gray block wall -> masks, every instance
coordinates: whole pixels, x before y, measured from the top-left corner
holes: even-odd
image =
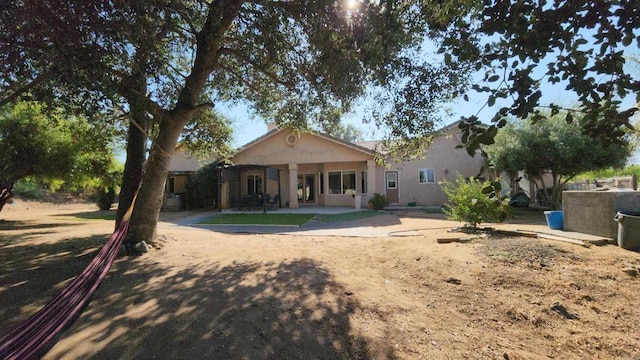
[[[618,223],[613,220],[617,212],[636,214],[640,213],[640,191],[610,189],[605,191],[564,191],[562,196],[563,202],[563,225],[565,231],[572,231],[600,236],[608,237],[613,239],[617,239]]]

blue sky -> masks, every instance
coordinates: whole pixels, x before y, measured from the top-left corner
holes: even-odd
[[[251,115],[247,107],[243,105],[226,105],[216,106],[216,110],[220,111],[226,115],[233,121],[234,136],[233,147],[241,146],[266,133],[267,127],[265,120],[257,118]],[[452,114],[446,118],[444,126],[459,120],[462,116],[478,115],[481,121],[488,123],[502,104],[496,100],[496,105],[490,108],[482,108],[487,98],[482,95],[471,96],[468,102],[461,99],[448,105]],[[543,82],[542,87],[543,95],[542,104],[554,103],[561,106],[570,107],[575,104],[576,96],[572,93],[567,91],[560,85],[553,86]],[[378,129],[372,124],[363,124],[361,120],[364,114],[356,109],[356,111],[346,115],[343,119],[343,123],[352,124],[361,130],[366,140],[382,139],[382,130]],[[631,94],[624,99],[624,105],[632,107],[636,99]],[[636,153],[629,162],[635,164],[640,164],[640,151]],[[640,120],[640,116],[636,113],[635,120]]]
[[[216,106],[216,110],[220,111],[233,120],[234,136],[233,147],[239,147],[266,133],[267,129],[266,121],[253,117],[246,106],[221,104],[220,106]],[[443,117],[445,126],[458,120],[462,117],[477,115],[481,121],[488,123],[501,106],[507,106],[511,104],[498,99],[493,107],[483,107],[488,97],[484,94],[479,94],[471,92],[469,102],[460,99],[448,105],[450,115]],[[568,108],[573,107],[577,101],[577,95],[564,89],[567,84],[563,82],[553,85],[543,79],[540,84],[540,88],[543,94],[540,104],[545,105],[554,104]],[[365,114],[356,107],[355,111],[344,116],[343,123],[355,125],[362,133],[366,140],[374,140],[384,138],[383,130],[377,128],[372,124],[363,124],[362,119]],[[426,39],[422,45],[422,55],[432,63],[443,61],[443,54],[437,54],[437,47],[430,39]],[[623,101],[623,108],[635,106],[637,97],[629,94]],[[631,46],[625,49],[626,55],[640,60],[640,54],[638,49]],[[535,75],[542,78],[546,67],[543,60],[537,70],[533,70]],[[626,70],[632,73],[640,72],[640,63],[629,65],[628,61],[626,66],[635,66]],[[629,163],[640,164],[640,150],[633,157]],[[636,114],[633,122],[640,122],[640,114]],[[483,75],[477,75],[475,81],[481,79]],[[365,104],[370,106],[371,102],[364,100]],[[589,39],[589,33],[584,33],[585,37]]]

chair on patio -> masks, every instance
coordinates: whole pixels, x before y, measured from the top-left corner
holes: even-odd
[[[261,194],[257,193],[253,193],[248,197],[247,202],[247,206],[248,210],[252,210],[256,209],[257,210],[261,208],[262,206],[262,198]]]
[[[272,210],[276,207],[274,206],[279,206],[280,196],[279,194],[276,194],[273,198],[268,200],[267,203],[269,209]]]

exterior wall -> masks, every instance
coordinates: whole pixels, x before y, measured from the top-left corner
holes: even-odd
[[[231,161],[235,164],[245,164],[264,165],[280,169],[281,198],[283,206],[295,207],[309,205],[338,206],[354,207],[355,199],[352,194],[328,194],[328,172],[350,170],[356,171],[356,187],[359,194],[361,186],[361,171],[369,171],[368,161],[372,161],[373,156],[360,149],[353,148],[343,143],[311,134],[303,134],[294,141],[286,141],[292,134],[285,130],[271,135],[250,145],[232,157]],[[315,202],[307,204],[297,202],[297,176],[315,174],[314,194]],[[277,193],[277,182],[267,181],[268,193],[273,195]],[[254,172],[246,172],[241,178],[243,189],[246,193],[246,175]],[[320,194],[320,182],[325,187]],[[323,180],[319,179],[322,173]]]
[[[314,194],[317,202],[307,205],[352,207],[355,203],[354,197],[350,194],[329,194],[328,173],[334,171],[356,171],[356,183],[357,193],[360,194],[361,184],[361,171],[367,171],[366,162],[350,162],[346,163],[310,164],[298,164],[297,175],[314,174],[316,183],[314,187]],[[281,172],[281,185],[282,191],[281,195],[283,204],[290,203],[292,199],[289,192],[285,189],[290,189],[290,171],[287,169]],[[362,198],[363,204],[367,204],[363,201],[373,194],[368,193]],[[320,183],[325,187],[320,194]],[[297,187],[297,183],[293,183],[292,186]],[[298,204],[303,207],[306,204]],[[319,176],[323,177],[322,182]],[[273,194],[277,193],[277,190]]]
[[[186,191],[186,183],[189,176],[197,171],[204,165],[213,161],[214,159],[199,160],[195,157],[190,155],[184,150],[179,147],[176,148],[168,166],[169,174],[165,186],[165,191],[163,205],[163,210],[176,210],[185,208],[186,205],[184,195]],[[173,192],[170,192],[169,183],[173,178]]]
[[[454,182],[459,175],[465,177],[478,176],[478,171],[482,168],[483,160],[479,154],[474,157],[469,156],[466,150],[454,148],[461,143],[454,137],[458,129],[454,128],[449,131],[448,136],[440,136],[435,139],[425,158],[413,160],[402,163],[391,163],[391,167],[385,171],[398,170],[399,205],[406,205],[411,202],[415,202],[419,205],[426,206],[435,206],[447,203],[447,198],[443,191],[440,182],[445,181]],[[435,175],[435,183],[419,183],[419,169],[433,168]],[[381,187],[386,190],[386,181],[383,171]]]
[[[362,181],[361,174],[362,171],[368,171],[367,162],[353,162],[331,163],[325,164],[323,173],[324,179],[324,204],[327,206],[336,206],[351,207],[355,206],[355,194],[329,194],[329,172],[338,171],[356,171],[356,194],[361,194],[361,185]],[[365,198],[370,195],[368,193]]]
[[[446,136],[440,136],[435,139],[425,158],[401,163],[390,163],[390,168],[375,165],[374,156],[361,148],[328,138],[311,134],[303,134],[298,137],[292,137],[292,133],[286,130],[270,133],[250,144],[231,159],[234,164],[249,164],[269,166],[280,169],[280,193],[283,205],[289,203],[290,207],[305,206],[297,202],[297,175],[315,174],[315,205],[354,207],[356,198],[351,194],[329,194],[328,173],[332,171],[348,171],[352,170],[356,172],[356,194],[360,194],[362,185],[361,172],[366,170],[369,178],[367,183],[368,191],[361,198],[362,207],[366,208],[369,199],[376,193],[386,194],[386,171],[398,171],[398,181],[399,205],[406,205],[411,202],[424,206],[445,204],[447,199],[439,183],[444,180],[453,182],[459,174],[465,177],[476,176],[484,161],[480,156],[470,157],[464,149],[455,149],[456,145],[460,144],[455,135],[458,131],[457,127],[451,126]],[[435,183],[419,183],[419,169],[433,168],[435,172]],[[273,195],[278,193],[277,182],[267,181],[267,193]],[[241,179],[243,190],[246,193],[246,175],[254,172],[246,172]],[[321,194],[319,188],[321,182],[325,185]],[[321,172],[323,177],[322,182],[319,177]]]
[[[375,171],[375,175],[376,191],[369,191],[368,197],[363,197],[362,202],[366,207],[368,204],[368,200],[372,198],[374,193],[378,193],[386,196],[386,181],[385,174],[387,170],[384,166],[377,166]]]
[[[168,166],[170,172],[194,172],[200,169],[204,165],[209,163],[213,161],[213,159],[199,160],[195,157],[190,155],[185,151],[179,148],[176,148]]]
[[[243,150],[232,157],[232,163],[237,164],[282,165],[291,163],[304,164],[315,164],[348,161],[365,161],[372,158],[372,156],[338,142],[334,142],[330,140],[306,133],[300,135],[295,144],[289,145],[285,140],[291,133],[287,131],[281,131]]]

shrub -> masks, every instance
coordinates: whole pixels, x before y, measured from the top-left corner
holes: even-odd
[[[218,175],[217,163],[212,163],[203,167],[194,174],[188,178],[186,185],[186,193],[187,205],[189,209],[196,208],[211,208],[215,207],[217,199]]]
[[[97,205],[101,211],[110,210],[116,198],[115,191],[113,187],[109,187],[108,189],[102,189],[98,191],[96,202]]]
[[[385,207],[389,205],[389,202],[385,195],[383,195],[378,193],[374,193],[373,197],[368,201],[368,205],[369,209],[376,210],[381,210],[385,208]]]
[[[476,232],[478,225],[484,222],[501,222],[506,219],[508,206],[497,196],[491,182],[487,181],[482,182],[473,178],[466,180],[460,175],[454,183],[444,182],[443,189],[448,198],[448,204],[443,210],[449,219],[465,222],[470,231]],[[493,190],[494,194],[490,194]]]
[[[16,182],[13,188],[13,194],[26,199],[38,200],[42,200],[45,196],[45,192],[41,185],[36,181],[23,179]]]

